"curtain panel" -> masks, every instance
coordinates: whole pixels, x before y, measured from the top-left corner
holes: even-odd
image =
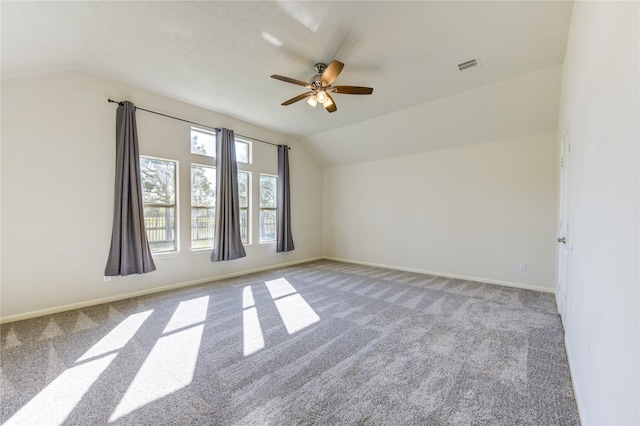
[[[145,231],[142,188],[141,183],[137,131],[135,114],[136,108],[131,102],[125,101],[119,104],[116,115],[116,163],[114,213],[110,251],[105,271],[105,276],[113,276],[147,273],[156,270]]]
[[[278,186],[277,209],[277,243],[276,252],[286,252],[294,250],[294,244],[292,236],[291,225],[290,193],[289,172],[289,159],[288,155],[289,147],[286,145],[278,145]]]
[[[211,258],[212,262],[238,259],[246,256],[240,232],[240,215],[236,156],[235,149],[235,139],[233,130],[227,129],[217,129],[216,136],[216,194],[214,244],[214,249]]]

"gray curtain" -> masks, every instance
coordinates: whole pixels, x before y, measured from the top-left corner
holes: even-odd
[[[135,113],[135,106],[130,102],[126,101],[121,103],[117,110],[116,121],[116,166],[114,212],[111,245],[104,276],[113,276],[146,273],[156,270],[149,246],[144,225],[143,199],[141,185],[137,132]]]
[[[211,260],[216,261],[232,260],[246,256],[241,237],[240,226],[240,215],[235,144],[234,131],[227,129],[217,129],[216,148],[216,213],[214,237],[214,248]]]
[[[289,149],[287,145],[278,145],[278,186],[277,209],[277,243],[276,252],[286,252],[294,250],[294,244],[291,229],[290,189],[289,178],[289,164],[288,151]]]

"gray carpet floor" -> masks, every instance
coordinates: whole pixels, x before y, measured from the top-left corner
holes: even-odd
[[[563,331],[552,294],[386,269],[323,260],[192,287],[1,325],[1,419],[4,424],[135,425],[264,425],[323,424],[330,425],[399,425],[492,424],[575,425],[579,422],[563,340]]]

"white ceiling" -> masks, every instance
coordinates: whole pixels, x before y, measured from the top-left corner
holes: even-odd
[[[1,2],[1,71],[3,79],[58,70],[80,68],[257,124],[263,127],[299,137],[309,137],[484,86],[509,78],[563,63],[572,3],[561,1],[480,1],[294,2],[280,1],[258,2]],[[375,89],[372,96],[335,95],[338,111],[330,115],[320,107],[313,109],[303,101],[284,107],[280,103],[303,92],[305,88],[268,78],[273,73],[307,81],[314,73],[313,66],[316,62],[329,62],[334,59],[344,62],[346,66],[334,84],[371,86]],[[459,73],[456,64],[477,56],[483,67],[467,73]]]
[[[378,160],[476,144],[557,132],[562,66],[554,66],[508,79],[385,115],[304,138],[304,142],[323,166],[337,166]]]

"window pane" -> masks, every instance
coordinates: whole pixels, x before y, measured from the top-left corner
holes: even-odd
[[[275,209],[261,209],[260,214],[260,241],[264,242],[269,241],[275,241],[276,237],[276,213]]]
[[[245,172],[238,172],[238,185],[239,199],[240,207],[243,208],[248,207],[248,180],[249,182],[248,176],[249,174]]]
[[[248,142],[236,140],[235,143],[236,157],[236,161],[242,163],[249,163],[249,148],[250,146]]]
[[[145,227],[151,251],[154,253],[172,251],[177,250],[176,243],[175,207],[144,207],[144,213]]]
[[[191,249],[210,248],[214,247],[213,246],[215,215],[216,187],[216,171],[214,167],[191,164]]]
[[[263,242],[276,241],[276,213],[277,191],[277,177],[275,176],[260,174],[260,241]]]
[[[216,132],[191,128],[191,153],[213,157],[216,155]],[[236,161],[240,163],[249,163],[250,151],[250,143],[242,140],[236,140],[235,143],[236,157]]]
[[[277,190],[277,176],[264,175],[260,174],[260,208],[276,208]]]
[[[213,247],[215,216],[215,208],[191,207],[191,249],[209,248]]]
[[[248,236],[248,209],[242,209],[241,207],[240,212],[240,227],[241,237],[243,244],[247,244],[249,243]]]
[[[240,217],[240,230],[243,244],[249,244],[248,234],[249,236],[249,222],[248,218],[249,214],[248,207],[249,203],[248,201],[250,196],[249,191],[250,173],[240,171],[238,174],[238,189],[239,195]]]
[[[195,165],[191,164],[191,202],[192,206],[206,206],[211,207],[215,206],[216,192],[216,171],[214,167]]]
[[[145,229],[152,253],[168,252],[177,250],[176,227],[176,180],[177,162],[151,158],[140,156],[141,177],[143,194]]]
[[[141,175],[143,194],[143,202],[146,204],[175,204],[176,177],[176,163],[172,161],[168,161],[144,157],[140,157]]]
[[[207,155],[205,156],[215,157],[216,141],[216,136],[215,132],[209,132],[191,128],[191,153],[194,154]]]

